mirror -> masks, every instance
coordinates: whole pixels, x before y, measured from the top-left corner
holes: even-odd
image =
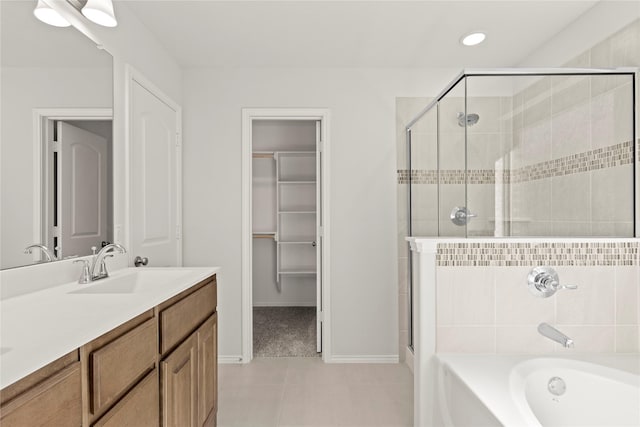
[[[100,248],[101,242],[112,241],[112,108],[113,104],[112,81],[112,57],[73,27],[61,28],[49,26],[37,20],[33,14],[36,1],[0,1],[1,110],[0,116],[0,268],[5,269],[47,261],[49,256],[40,248],[24,251],[29,245],[42,244],[51,250],[53,260],[91,254],[91,245]]]

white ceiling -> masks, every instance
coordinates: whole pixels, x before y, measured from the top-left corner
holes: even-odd
[[[125,3],[183,67],[491,67],[514,66],[594,5],[597,1],[574,0],[446,1],[208,1],[129,1]],[[461,35],[476,30],[485,31],[488,35],[485,43],[474,48],[464,47],[459,42]]]

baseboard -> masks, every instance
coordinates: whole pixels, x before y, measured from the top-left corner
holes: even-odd
[[[329,360],[325,360],[326,363],[381,363],[390,364],[399,363],[399,355],[349,355],[337,356],[333,355]]]
[[[254,302],[252,307],[315,307],[317,302],[313,301],[314,302]]]
[[[243,359],[241,355],[233,356],[223,356],[219,355],[218,358],[218,363],[221,364],[241,364],[243,363]]]

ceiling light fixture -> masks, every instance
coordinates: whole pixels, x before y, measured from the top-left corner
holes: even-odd
[[[472,46],[477,45],[481,43],[485,40],[486,36],[486,34],[482,32],[475,32],[465,36],[461,39],[461,43],[466,46]]]
[[[113,4],[111,0],[88,0],[81,12],[86,18],[99,25],[107,27],[113,27],[117,26],[117,21],[115,17]]]
[[[38,0],[37,5],[33,12],[35,17],[39,20],[47,24],[58,27],[69,27],[71,24],[62,16],[55,10],[48,5],[42,0]]]

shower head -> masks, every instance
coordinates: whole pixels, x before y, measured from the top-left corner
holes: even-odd
[[[476,124],[479,120],[479,115],[474,113],[467,114],[466,117],[463,112],[459,112],[457,116],[458,120],[458,125],[461,127],[465,127],[465,125],[470,127]]]

